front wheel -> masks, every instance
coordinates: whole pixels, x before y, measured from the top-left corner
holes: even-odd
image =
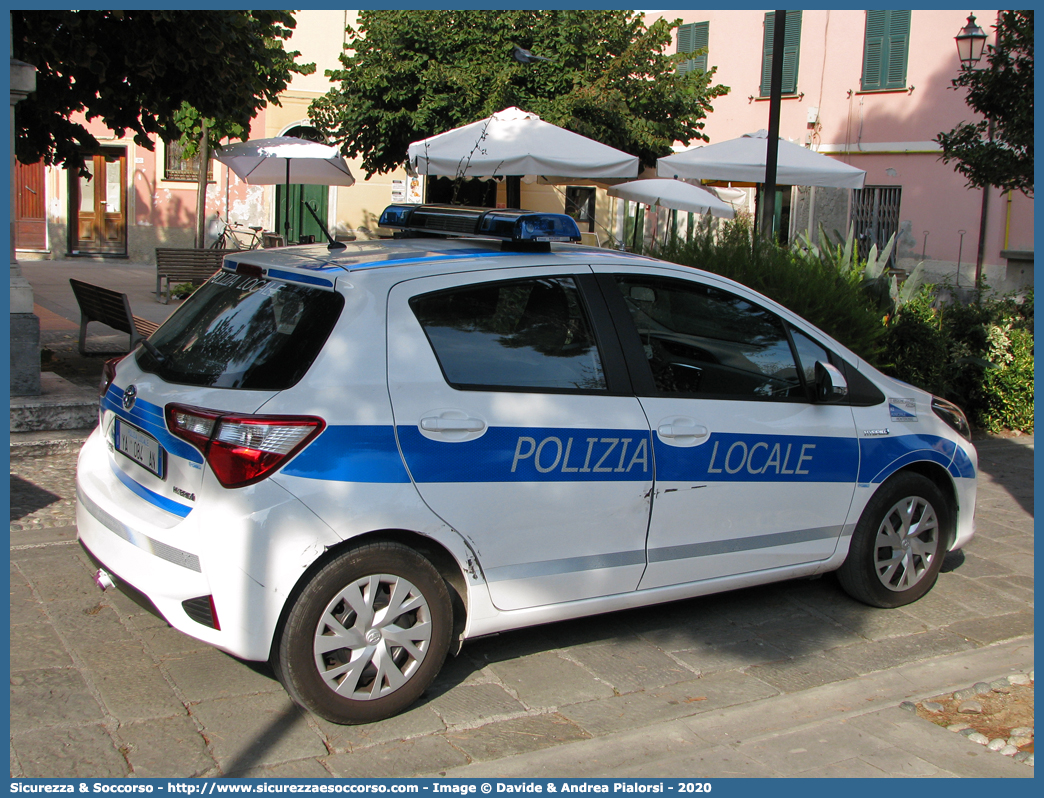
[[[920,474],[903,472],[885,482],[867,504],[854,533],[848,555],[838,572],[838,578],[845,591],[854,598],[869,605],[888,608],[906,605],[920,598],[930,590],[937,579],[953,524],[952,511],[943,494],[933,482]]]
[[[451,600],[444,579],[426,559],[399,543],[376,542],[350,550],[324,566],[307,585],[291,609],[283,628],[274,662],[278,678],[296,702],[333,723],[352,724],[373,722],[397,714],[412,704],[434,680],[448,653],[453,625]]]

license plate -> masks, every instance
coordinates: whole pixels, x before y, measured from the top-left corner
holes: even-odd
[[[122,454],[162,479],[164,475],[164,450],[155,438],[134,426],[118,418],[115,422],[114,436],[116,449]]]

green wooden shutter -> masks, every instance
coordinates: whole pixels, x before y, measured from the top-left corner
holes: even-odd
[[[909,10],[893,10],[888,12],[890,17],[887,41],[888,45],[888,62],[887,69],[883,70],[885,82],[884,89],[902,89],[906,87],[911,14]]]
[[[678,68],[679,73],[683,74],[692,70],[706,71],[708,62],[706,50],[709,42],[709,21],[678,26],[678,40],[676,53],[691,53],[703,50],[703,53],[680,64]]]
[[[899,10],[867,11],[862,80],[861,87],[863,91],[868,91],[905,88],[908,57],[911,12]]]
[[[786,11],[782,84],[782,94],[797,94],[797,79],[799,64],[801,21],[802,12],[798,10]],[[767,97],[771,94],[771,70],[775,17],[775,12],[767,12],[765,16],[763,46],[762,77],[760,91],[760,96]]]

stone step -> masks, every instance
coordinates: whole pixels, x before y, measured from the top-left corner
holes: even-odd
[[[12,396],[10,402],[11,409],[10,433],[30,433],[69,430],[88,431],[97,425],[99,399],[96,391],[76,385],[51,372],[42,372],[41,376],[41,394],[34,396]]]

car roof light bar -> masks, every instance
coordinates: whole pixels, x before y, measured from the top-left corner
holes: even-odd
[[[493,209],[446,205],[419,205],[397,204],[388,206],[381,215],[379,226],[423,235],[454,236],[492,238],[517,245],[534,244],[548,244],[552,242],[579,242],[581,238],[576,222],[568,215],[509,209]]]

